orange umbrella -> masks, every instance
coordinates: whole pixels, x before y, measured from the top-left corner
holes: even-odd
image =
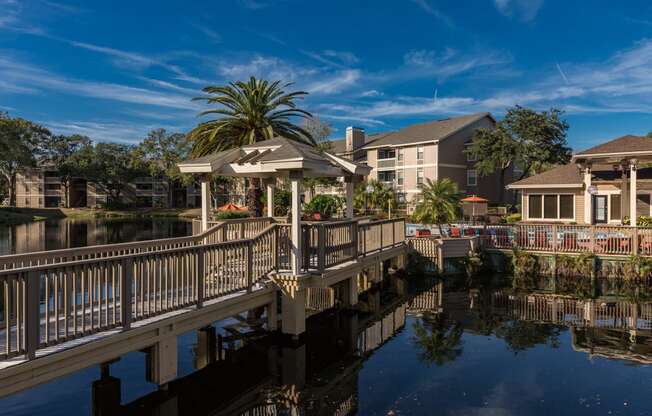
[[[220,212],[231,211],[246,211],[248,210],[244,207],[240,207],[236,205],[231,203],[228,203],[216,209]]]
[[[473,196],[467,197],[461,200],[463,202],[484,203],[488,202],[488,200],[474,195]]]

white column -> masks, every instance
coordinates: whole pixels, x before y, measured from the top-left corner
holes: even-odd
[[[636,160],[632,160],[630,163],[630,184],[629,189],[630,195],[630,225],[634,228],[637,224],[637,173]]]
[[[274,215],[274,192],[275,186],[274,179],[269,179],[266,183],[266,189],[267,195],[266,194],[267,203],[267,216],[269,217],[273,217]]]
[[[290,171],[291,191],[291,235],[292,251],[291,262],[293,275],[299,275],[301,271],[302,254],[301,227],[301,182],[304,174],[300,171]]]
[[[354,185],[352,177],[345,177],[345,181],[346,203],[346,210],[345,214],[346,218],[354,218],[354,208],[353,204],[354,196]]]
[[[206,175],[201,177],[201,225],[202,233],[208,229],[208,223],[210,207],[210,190],[208,176]]]
[[[588,165],[584,167],[584,180],[583,178],[584,185],[584,222],[587,224],[592,224],[593,220],[592,200],[592,196],[588,189],[591,185],[591,167]]]

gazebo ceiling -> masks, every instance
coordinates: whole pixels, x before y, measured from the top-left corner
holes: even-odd
[[[215,173],[226,176],[245,177],[280,177],[287,176],[290,171],[302,171],[305,177],[323,177],[364,176],[370,174],[371,168],[365,165],[361,165],[325,152],[321,152],[309,145],[300,143],[281,137],[277,137],[273,139],[235,149],[231,149],[183,162],[178,165],[181,173]]]

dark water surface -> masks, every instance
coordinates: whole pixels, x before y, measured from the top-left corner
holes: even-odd
[[[307,334],[297,342],[245,327],[237,319],[216,323],[224,347],[216,363],[197,370],[196,334],[189,333],[179,339],[179,378],[163,391],[145,381],[144,353],[132,353],[111,366],[111,375],[119,379],[120,401],[106,393],[118,380],[100,378],[99,368],[90,368],[73,375],[0,400],[0,415],[90,415],[94,406],[101,406],[105,414],[164,415],[390,415],[652,415],[652,307],[649,286],[612,281],[529,279],[511,284],[492,277],[473,281],[421,279],[409,296],[399,296],[401,285],[390,281],[385,289],[364,294],[358,312],[327,311],[309,319]]]
[[[23,253],[86,246],[118,243],[184,236],[192,234],[191,222],[175,218],[112,218],[94,219],[51,219],[31,223],[12,226],[0,226],[0,255]]]

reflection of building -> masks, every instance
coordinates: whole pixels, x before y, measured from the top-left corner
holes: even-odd
[[[109,202],[110,193],[100,185],[81,178],[73,178],[68,190],[69,199],[66,203],[66,188],[56,171],[41,169],[34,169],[17,174],[16,205],[20,207],[38,208],[53,207],[101,207]],[[187,207],[192,208],[201,206],[201,193],[198,185],[193,183],[188,185],[150,177],[140,177],[125,186],[120,195],[120,203],[142,207]]]

